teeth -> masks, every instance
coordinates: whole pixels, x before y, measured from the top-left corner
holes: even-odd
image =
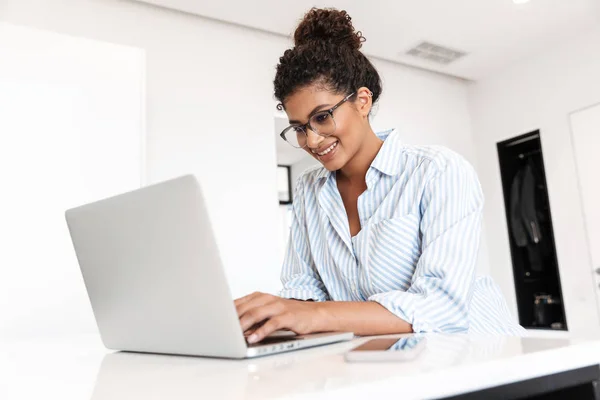
[[[320,156],[323,156],[327,154],[336,147],[336,146],[338,142],[336,141],[328,148],[322,152],[320,153],[316,153]]]

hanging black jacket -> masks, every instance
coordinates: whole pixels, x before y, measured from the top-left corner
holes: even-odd
[[[529,262],[526,270],[539,272],[543,270],[544,263],[542,255],[544,246],[540,246],[542,238],[541,234],[540,223],[537,215],[536,202],[536,177],[529,161],[516,174],[511,186],[510,201],[510,230],[517,246],[527,248],[528,260]]]
[[[525,229],[528,234],[530,242],[537,244],[542,240],[541,233],[540,224],[537,217],[536,196],[536,181],[531,164],[529,162],[525,165],[522,180],[520,203],[521,205],[520,210],[522,223],[525,225]]]
[[[521,187],[523,179],[523,169],[520,169],[516,174],[511,185],[510,200],[510,224],[509,228],[517,246],[520,247],[525,247],[527,244],[527,234],[521,220],[520,203],[521,191]]]
[[[537,244],[542,240],[540,226],[537,216],[535,193],[536,191],[536,180],[531,166],[528,162],[516,174],[511,186],[510,203],[510,222],[512,234],[516,244],[520,247],[525,247],[530,243]]]

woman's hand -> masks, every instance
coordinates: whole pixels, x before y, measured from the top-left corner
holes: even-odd
[[[317,332],[353,332],[358,336],[392,334],[413,332],[411,324],[399,318],[378,303],[372,301],[358,302],[329,301],[323,302],[316,302],[285,299],[271,295],[257,292],[236,300],[235,304],[242,328],[249,343],[255,343],[263,339],[268,335],[280,329],[287,329],[299,334],[305,334]]]
[[[318,327],[318,303],[286,299],[264,293],[256,292],[236,300],[234,302],[240,319],[240,323],[249,343],[256,343],[275,331],[282,329],[287,329],[299,334],[305,334],[317,331]]]

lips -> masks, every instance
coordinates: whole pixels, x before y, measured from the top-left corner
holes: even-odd
[[[323,146],[317,150],[316,150],[311,151],[321,157],[326,155],[334,149],[338,145],[338,141],[336,141],[328,145],[326,146],[328,147]]]
[[[335,141],[327,146],[322,146],[319,150],[321,151],[313,151],[317,158],[321,163],[326,164],[330,163],[336,156],[338,152],[339,146],[339,142]]]

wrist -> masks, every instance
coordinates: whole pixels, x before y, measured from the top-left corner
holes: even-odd
[[[312,331],[315,332],[322,332],[335,331],[333,324],[333,319],[328,311],[327,302],[315,302],[311,305],[313,306]]]

